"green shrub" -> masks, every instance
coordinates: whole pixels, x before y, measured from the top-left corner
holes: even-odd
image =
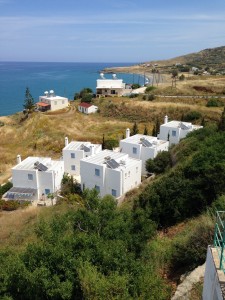
[[[148,171],[146,172],[159,174],[165,172],[166,169],[171,167],[172,166],[172,162],[170,153],[168,151],[164,151],[160,153],[159,153],[154,160],[150,159],[149,158],[146,162],[146,169]]]
[[[90,102],[92,101],[93,95],[90,93],[86,93],[88,94],[84,94],[82,97],[81,102],[91,103]]]
[[[183,116],[183,121],[189,122],[197,120],[201,118],[202,118],[202,114],[200,112],[196,111],[191,111],[189,112]]]
[[[137,93],[133,93],[129,95],[129,98],[134,98],[138,97],[138,94]]]
[[[216,99],[212,97],[212,98],[209,99],[206,105],[206,107],[219,107],[224,106],[223,102],[222,102],[218,99]]]
[[[25,201],[22,202],[14,200],[10,200],[6,201],[4,200],[0,200],[0,210],[9,211],[17,210],[19,208],[23,208],[28,206],[29,204],[29,202]]]
[[[152,86],[148,86],[145,91],[146,93],[147,91],[147,93],[152,91],[156,89],[156,87]]]
[[[209,216],[197,224],[185,235],[180,236],[174,243],[172,256],[171,263],[171,272],[180,272],[181,274],[185,271],[190,271],[197,267],[205,262],[207,246],[212,243],[213,239],[214,227],[213,223]]]
[[[152,101],[156,98],[155,97],[153,94],[148,94],[150,95],[144,95],[142,98],[143,100]]]
[[[148,95],[147,101],[148,100],[149,101],[153,101],[155,98],[156,97],[152,94]]]
[[[135,83],[133,84],[132,85],[132,89],[136,89],[140,88],[140,84]]]
[[[0,186],[0,197],[6,193],[13,185],[11,182],[7,182],[6,184]]]
[[[105,140],[105,149],[113,150],[112,149],[119,146],[119,144],[118,140],[112,139],[108,139],[110,140]]]

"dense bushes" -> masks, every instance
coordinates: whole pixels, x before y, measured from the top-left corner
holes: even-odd
[[[154,160],[150,159],[149,158],[146,162],[146,169],[148,173],[154,173],[159,174],[165,172],[166,169],[171,167],[172,165],[172,161],[170,152],[166,151],[163,151],[158,154]]]
[[[146,219],[144,210],[139,209],[134,212],[117,208],[115,200],[110,195],[101,199],[95,190],[85,191],[82,204],[66,213],[58,215],[49,222],[40,220],[36,228],[37,242],[30,243],[21,253],[13,253],[8,250],[0,252],[0,262],[1,266],[0,277],[0,297],[11,299],[32,299],[35,294],[35,299],[147,299],[157,299],[166,299],[170,298],[170,292],[149,262],[148,255],[141,257],[145,250],[147,239],[152,237],[155,233],[155,226],[153,222]]]
[[[211,217],[206,215],[201,217],[197,224],[193,225],[191,230],[187,230],[187,232],[181,233],[178,237],[174,242],[172,246],[172,255],[170,263],[170,271],[173,275],[176,271],[177,274],[181,274],[185,272],[190,271],[197,267],[205,262],[206,256],[207,246],[212,243],[213,239],[214,227],[214,223]]]
[[[7,183],[0,186],[0,198],[13,186],[11,182],[7,182]]]
[[[190,217],[197,215],[203,211],[215,201],[221,194],[225,193],[225,154],[224,150],[225,144],[225,132],[217,132],[211,128],[210,130],[206,129],[193,133],[186,138],[178,148],[183,149],[182,144],[191,141],[189,144],[191,150],[179,166],[179,160],[176,168],[167,173],[161,178],[146,188],[136,201],[135,207],[140,207],[146,211],[149,218],[153,220],[160,226],[165,227],[176,223]],[[211,131],[211,135],[207,134]],[[176,153],[177,157],[180,155]],[[193,148],[190,146],[195,145]]]
[[[18,209],[18,208],[22,208],[27,207],[30,203],[31,202],[24,201],[22,202],[14,200],[10,200],[6,201],[4,200],[0,200],[0,210],[8,211],[12,211]]]
[[[223,102],[220,100],[212,97],[212,98],[209,99],[206,105],[208,107],[217,107],[224,106]]]
[[[200,112],[196,111],[191,111],[186,114],[182,116],[182,121],[190,122],[200,119],[202,116]]]

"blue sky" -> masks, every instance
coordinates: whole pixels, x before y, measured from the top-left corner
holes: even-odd
[[[225,45],[225,0],[169,0],[79,0],[0,0],[0,61],[52,61],[85,62],[142,62],[151,60],[164,59],[199,51],[206,48],[211,48]]]

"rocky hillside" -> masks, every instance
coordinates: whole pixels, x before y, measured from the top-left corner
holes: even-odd
[[[181,56],[166,60],[153,61],[149,61],[138,65],[129,67],[113,68],[105,69],[104,72],[118,72],[137,73],[150,72],[154,69],[158,70],[162,73],[170,73],[173,68],[176,67],[182,71],[186,72],[193,67],[197,68],[200,70],[206,70],[213,74],[222,73],[220,74],[225,74],[225,46],[215,47],[217,48],[206,49],[199,52],[189,54]]]

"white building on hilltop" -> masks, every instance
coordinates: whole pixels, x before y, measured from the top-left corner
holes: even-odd
[[[103,73],[101,73],[100,76],[102,78],[98,79],[97,78],[96,96],[99,97],[104,96],[102,97],[109,96],[120,96],[124,94],[125,93],[127,93],[128,89],[126,89],[126,85],[123,81],[122,79],[117,79],[116,74],[114,74],[112,75],[112,79],[107,79],[105,78]]]
[[[47,196],[48,194],[57,192],[61,187],[61,181],[63,177],[64,171],[64,166],[63,161],[59,161],[53,160],[48,157],[28,157],[22,161],[19,154],[17,157],[17,165],[12,168],[12,179],[13,187],[8,191],[4,197],[9,200],[26,200],[30,201],[43,199],[42,198],[43,195]]]
[[[43,96],[39,96],[39,102],[36,103],[37,108],[42,111],[46,111],[49,110],[53,111],[61,109],[68,107],[69,101],[68,103],[68,98],[63,97],[55,95],[54,91],[52,90],[44,92],[45,95]]]
[[[177,144],[179,143],[181,139],[186,137],[188,133],[193,132],[191,131],[197,130],[204,127],[203,126],[195,125],[191,124],[193,123],[178,121],[172,121],[168,122],[168,118],[166,115],[164,119],[164,124],[160,125],[160,133],[158,134],[158,138],[162,140],[169,140],[169,143],[170,145]]]
[[[88,157],[100,152],[102,149],[102,145],[100,144],[93,144],[90,142],[85,142],[73,141],[69,143],[68,144],[68,139],[66,136],[65,141],[65,146],[63,149],[63,155],[64,167],[65,173],[67,173],[74,176],[79,176],[80,174],[80,160],[86,157]]]
[[[126,129],[126,138],[120,141],[120,151],[124,153],[127,153],[130,157],[134,158],[139,159],[142,161],[142,174],[146,174],[146,170],[145,165],[147,159],[154,159],[157,155],[160,152],[164,151],[168,151],[169,146],[169,142],[164,140],[160,140],[155,137],[139,134],[135,134],[137,135],[130,136],[130,129]]]
[[[109,150],[104,150],[93,156],[85,158],[80,161],[81,181],[81,185],[82,189],[87,188],[92,189],[94,188],[99,191],[101,197],[105,195],[109,194],[117,198],[123,195],[130,190],[138,186],[141,182],[141,160],[130,158],[127,154],[118,152],[114,152]]]

